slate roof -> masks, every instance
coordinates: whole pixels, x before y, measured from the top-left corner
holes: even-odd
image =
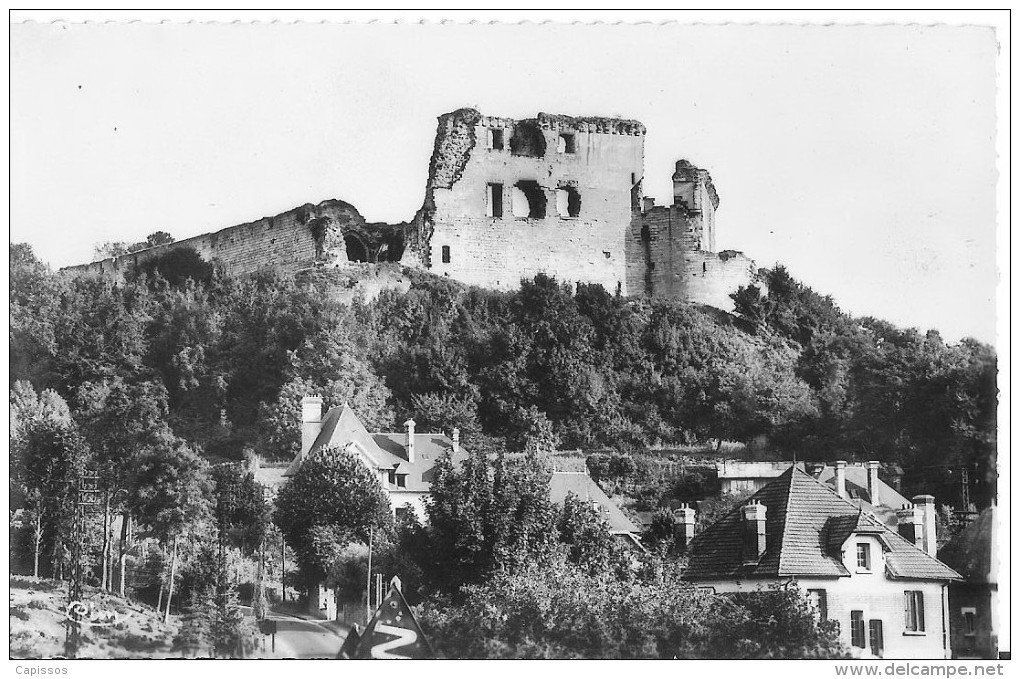
[[[976,519],[963,529],[939,551],[939,558],[959,572],[969,583],[997,584],[997,569],[993,563],[993,548],[995,524],[995,507],[992,506],[980,513]]]
[[[792,467],[751,497],[766,507],[766,549],[755,563],[745,564],[743,557],[743,527],[740,507],[736,508],[695,538],[691,546],[685,579],[706,579],[804,577],[842,577],[851,575],[840,561],[840,547],[852,533],[873,533],[883,542],[888,576],[893,578],[949,580],[960,579],[957,573],[901,537],[854,503],[837,495],[834,490],[796,467]]]
[[[430,490],[436,462],[443,454],[450,452],[454,463],[468,458],[468,453],[462,448],[454,455],[452,440],[440,433],[418,433],[414,434],[415,452],[415,462],[408,461],[405,433],[369,433],[350,407],[345,406],[331,408],[323,419],[321,428],[306,457],[296,456],[284,476],[294,476],[304,460],[311,457],[324,448],[329,447],[352,448],[363,452],[373,466],[380,469],[395,469],[397,474],[405,476],[405,486],[390,488],[396,491],[426,492]]]
[[[550,498],[554,503],[563,504],[568,494],[572,493],[581,500],[598,503],[602,516],[609,524],[611,533],[615,535],[624,534],[635,535],[641,531],[604,492],[586,472],[554,472],[551,477],[550,484]]]
[[[905,504],[910,504],[910,501],[888,484],[879,479],[879,504],[873,503],[869,493],[867,480],[868,472],[866,467],[858,465],[847,465],[846,470],[846,488],[849,499],[880,519],[885,525],[895,528],[898,522],[895,512]],[[835,468],[826,464],[817,480],[835,489]]]

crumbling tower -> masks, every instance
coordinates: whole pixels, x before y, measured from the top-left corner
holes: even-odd
[[[541,113],[535,118],[522,120],[484,116],[472,109],[462,109],[440,117],[423,208],[415,219],[414,241],[409,248],[431,272],[472,284],[501,289],[517,289],[521,280],[544,272],[564,281],[600,283],[609,291],[632,294],[627,285],[626,239],[632,221],[634,196],[642,176],[645,128],[640,122],[613,118],[573,117]]]

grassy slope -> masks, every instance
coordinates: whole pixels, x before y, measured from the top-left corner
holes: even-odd
[[[91,606],[98,610],[115,612],[120,622],[111,626],[82,626],[82,644],[78,654],[79,658],[107,659],[179,657],[179,653],[172,651],[172,642],[177,633],[178,624],[173,618],[169,624],[164,624],[153,608],[112,595],[89,589],[85,596]],[[22,659],[50,658],[64,655],[65,628],[63,624],[67,602],[67,583],[22,576],[11,576],[10,584],[10,657]]]

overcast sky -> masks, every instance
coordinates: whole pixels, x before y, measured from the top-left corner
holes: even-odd
[[[57,267],[90,260],[95,242],[138,239],[162,229],[181,239],[334,197],[353,203],[369,221],[406,221],[421,204],[438,114],[469,105],[489,115],[526,118],[541,112],[637,118],[647,125],[645,190],[662,204],[670,201],[672,163],[682,157],[710,170],[720,194],[717,248],[742,250],[762,267],[781,262],[797,277],[853,314],[877,316],[907,326],[938,329],[949,341],[968,336],[995,341],[995,34],[991,28],[894,26],[812,27],[781,26],[379,25],[73,25],[28,24],[11,26],[11,240],[29,242],[40,258]]]

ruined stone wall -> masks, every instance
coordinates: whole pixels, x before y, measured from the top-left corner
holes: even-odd
[[[176,248],[192,247],[207,261],[220,263],[231,275],[241,275],[272,267],[287,272],[294,272],[311,267],[317,263],[328,265],[344,264],[347,260],[343,233],[363,228],[365,220],[352,205],[336,200],[329,200],[316,205],[308,204],[277,215],[241,225],[120,256],[64,269],[72,273],[99,273],[122,276],[136,264]]]
[[[608,290],[628,294],[625,239],[631,222],[631,190],[640,180],[643,167],[644,127],[633,121],[541,115],[535,120],[519,120],[459,114],[457,120],[441,119],[433,168],[447,168],[430,178],[424,209],[428,241],[423,245],[422,260],[433,273],[476,285],[506,289],[518,288],[521,279],[543,271],[565,281],[599,282]],[[514,216],[514,185],[521,181],[534,181],[545,200],[546,217]],[[558,214],[557,190],[570,188],[581,200],[576,216]],[[501,185],[502,216],[487,216],[492,200],[490,184]],[[493,148],[491,129],[502,133],[502,148]],[[558,149],[561,134],[572,135],[569,148]],[[511,145],[541,155],[514,155]],[[524,132],[538,136],[523,138]]]
[[[739,252],[731,251],[716,253],[705,249],[707,242],[700,214],[692,214],[682,206],[652,207],[644,214],[635,216],[627,237],[629,287],[652,296],[670,297],[731,311],[734,307],[729,295],[741,285],[749,285],[753,280],[755,269],[754,262]]]
[[[498,289],[517,289],[521,280],[545,272],[563,281],[597,283],[613,293],[670,297],[731,310],[730,293],[753,280],[754,262],[735,251],[715,253],[715,212],[720,200],[708,172],[683,159],[675,164],[673,205],[657,207],[642,195],[645,126],[634,120],[540,114],[534,119],[519,120],[484,116],[473,108],[440,115],[422,207],[410,222],[397,224],[367,223],[354,207],[337,199],[305,205],[275,216],[119,257],[68,268],[70,272],[98,272],[122,277],[133,265],[174,248],[192,247],[207,261],[218,262],[233,276],[271,267],[290,273],[306,269],[344,267],[352,271],[388,262],[417,267],[469,284]],[[405,284],[388,276],[379,279],[382,287]],[[528,208],[544,204],[544,216]]]

